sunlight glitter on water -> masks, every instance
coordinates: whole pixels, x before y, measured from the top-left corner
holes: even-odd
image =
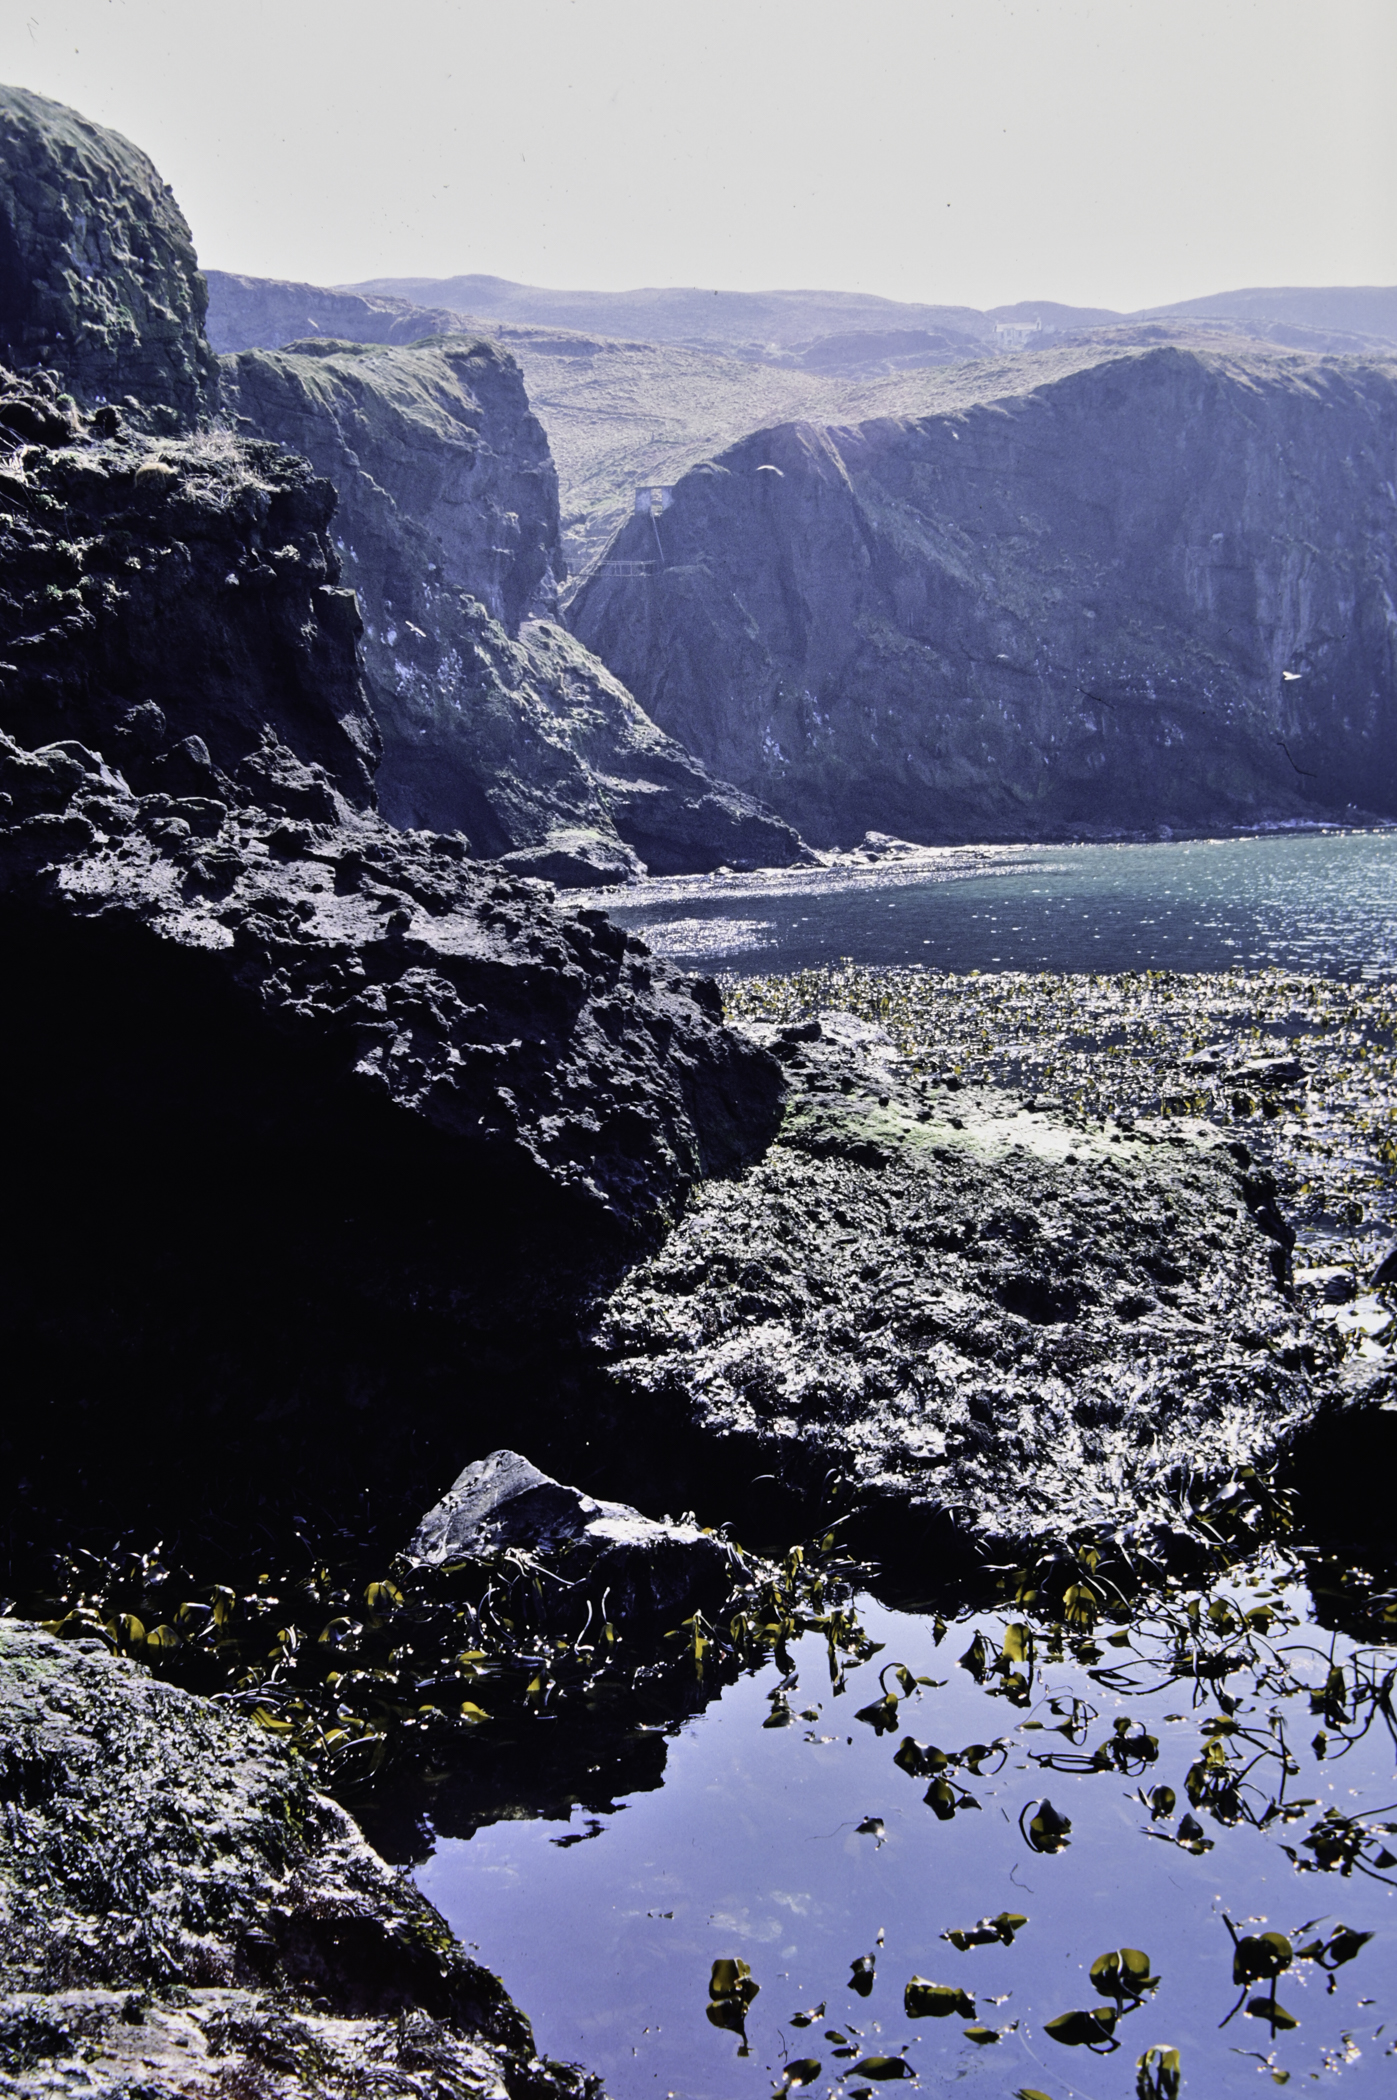
[[[851,956],[868,965],[924,963],[934,969],[1105,971],[1156,969],[1212,970],[1277,966],[1378,982],[1397,976],[1397,830],[1130,845],[1061,846],[930,856],[926,865],[779,873],[774,876],[691,878],[598,897],[617,920],[676,962],[701,969],[717,957],[730,969],[799,970]]]

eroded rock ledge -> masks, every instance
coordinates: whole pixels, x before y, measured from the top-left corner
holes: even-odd
[[[21,2096],[69,2089],[158,2100],[253,2093],[263,2100],[380,2089],[439,2100],[599,2095],[599,2083],[574,2067],[540,2061],[529,2025],[494,1974],[468,1958],[426,1899],[368,1848],[345,1812],[311,1788],[305,1769],[248,1722],[150,1678],[139,1668],[12,1621],[0,1620],[0,1792],[6,1836],[0,1860],[0,2090]]]

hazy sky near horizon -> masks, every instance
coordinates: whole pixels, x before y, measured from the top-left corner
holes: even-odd
[[[126,134],[151,155],[186,212],[204,265],[322,283],[480,272],[551,286],[823,287],[983,307],[1032,297],[1127,310],[1246,285],[1397,283],[1396,0],[861,0],[347,0],[7,0],[0,18],[0,79],[45,93]]]

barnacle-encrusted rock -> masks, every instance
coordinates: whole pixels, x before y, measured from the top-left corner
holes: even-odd
[[[208,297],[186,223],[170,191],[146,155],[118,134],[43,96],[15,87],[0,87],[0,357],[13,364],[54,367],[83,406],[117,402],[155,428],[188,427],[209,412],[217,399],[217,365],[203,332]]]
[[[196,2096],[247,2092],[270,2100],[388,2086],[402,2095],[583,2095],[598,2090],[581,2072],[537,2059],[529,2026],[497,1977],[467,1956],[428,1902],[369,1849],[344,1811],[312,1789],[305,1769],[252,1724],[106,1655],[97,1641],[68,1642],[0,1618],[0,1794],[6,1837],[0,1852],[0,2091],[46,2093],[67,2077],[86,2093]]]
[[[596,1341],[625,1406],[669,1422],[732,1482],[771,1472],[827,1509],[859,1510],[860,1539],[891,1558],[955,1540],[982,1545],[1105,1525],[1139,1541],[1165,1544],[1195,1482],[1216,1485],[1236,1466],[1272,1457],[1315,1408],[1314,1339],[1285,1288],[1291,1232],[1277,1211],[1271,1179],[1206,1128],[1176,1122],[1094,1127],[1056,1105],[914,1072],[882,1031],[838,1013],[781,1030],[757,1029],[784,1057],[791,1087],[779,1142],[738,1180],[704,1189],[660,1252],[630,1273],[606,1305]]]

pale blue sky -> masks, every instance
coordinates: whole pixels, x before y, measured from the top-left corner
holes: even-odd
[[[1397,282],[1397,129],[1389,113],[1397,67],[1397,0],[819,0],[26,0],[6,0],[0,15],[0,79],[41,90],[126,133],[151,154],[181,200],[206,265],[321,281],[482,271],[535,283],[617,288],[646,284],[830,287],[981,306],[1034,297],[1128,309],[1243,285]]]

